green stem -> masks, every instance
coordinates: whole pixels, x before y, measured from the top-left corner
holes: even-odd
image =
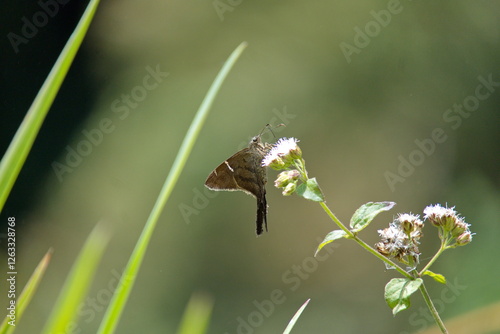
[[[424,284],[422,283],[419,288],[428,307],[433,317],[440,329],[443,334],[447,334],[448,332],[433,303],[426,289]]]
[[[361,246],[366,250],[387,264],[392,267],[401,274],[406,277],[410,279],[414,279],[414,277],[401,268],[394,262],[388,258],[384,256],[371,247],[362,240],[355,234],[342,224],[340,221],[333,213],[326,204],[325,202],[319,202],[319,203],[330,218],[334,221],[336,225],[344,231],[348,236],[350,238],[357,242]]]
[[[448,239],[444,236],[439,249],[433,257],[418,274],[419,277],[421,277],[431,266],[437,259],[447,248],[448,244]]]
[[[319,202],[319,203],[328,215],[340,229],[342,229],[349,237],[354,239],[355,237],[355,235],[340,222],[340,221],[333,213],[326,204],[326,202]]]
[[[295,162],[295,166],[301,175],[302,181],[306,183],[308,178],[307,171],[305,168],[305,161],[302,159],[296,159]]]

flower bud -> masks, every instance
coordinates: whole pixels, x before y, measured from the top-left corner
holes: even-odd
[[[442,207],[438,204],[437,204],[433,206],[432,205],[428,206],[424,209],[424,214],[425,214],[424,218],[430,221],[433,225],[437,227],[441,227],[449,232],[453,227],[457,218],[455,210],[452,208],[446,208]]]
[[[456,240],[457,244],[457,245],[462,246],[467,244],[471,242],[472,238],[472,236],[471,232],[467,231],[458,236]]]
[[[416,230],[418,230],[422,228],[423,224],[420,220],[418,215],[416,215],[404,213],[405,214],[399,214],[397,220],[401,226],[404,232],[404,233],[409,234]]]
[[[277,178],[274,182],[275,187],[278,188],[282,188],[286,186],[289,182],[289,179],[287,175],[287,171],[284,171],[279,174]]]
[[[457,219],[457,220],[452,230],[451,231],[453,237],[457,237],[463,234],[468,228],[468,224],[467,224],[460,219]]]
[[[299,146],[297,145],[295,145],[295,148],[291,149],[290,148],[289,154],[292,159],[298,159],[302,158],[302,152]]]
[[[300,172],[298,170],[294,169],[286,171],[287,174],[286,174],[290,181],[294,181],[299,179],[300,177]]]
[[[285,196],[289,196],[293,194],[295,192],[296,188],[296,184],[294,181],[293,183],[289,183],[285,188],[282,193]]]
[[[278,176],[274,183],[275,187],[279,188],[283,188],[287,186],[288,184],[293,182],[299,179],[301,173],[297,170],[286,170],[288,171],[281,172]]]
[[[446,231],[451,231],[455,228],[457,221],[458,217],[454,214],[452,215],[447,215],[443,217],[444,222],[443,229]]]
[[[387,247],[383,242],[378,242],[375,246],[378,252],[386,257],[390,255],[390,251]]]
[[[287,168],[288,167],[284,160],[280,157],[278,156],[272,157],[272,160],[267,162],[264,160],[268,157],[266,156],[263,161],[262,164],[262,166],[266,166],[270,167],[275,170],[282,170]]]

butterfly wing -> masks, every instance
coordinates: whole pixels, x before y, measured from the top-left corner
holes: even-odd
[[[212,190],[219,191],[242,191],[253,196],[257,199],[257,209],[256,232],[259,236],[263,231],[264,224],[267,232],[267,205],[265,185],[267,181],[266,169],[260,165],[264,155],[249,148],[246,148],[238,152],[222,163],[210,174],[205,182],[205,186]]]
[[[222,163],[210,173],[205,182],[205,186],[210,189],[216,191],[235,191],[239,190],[244,191],[254,196],[254,194],[248,191],[239,185],[236,179],[240,170],[240,164],[239,160],[242,159],[246,160],[244,156],[248,154],[249,149],[246,148],[238,152]]]

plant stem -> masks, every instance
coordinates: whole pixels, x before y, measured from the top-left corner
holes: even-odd
[[[362,240],[354,233],[352,232],[340,222],[340,221],[333,213],[326,204],[325,202],[318,202],[321,206],[328,215],[335,223],[338,227],[342,229],[348,236],[350,238],[354,240],[361,246],[366,250],[384,262],[404,276],[410,279],[414,279],[414,277],[401,268],[394,262],[388,258],[384,256],[371,247]]]
[[[424,284],[422,283],[419,288],[428,307],[433,317],[440,329],[443,334],[447,334],[448,332],[435,307],[426,289]]]
[[[437,259],[446,249],[447,245],[447,241],[443,240],[439,249],[433,257],[418,274],[419,277],[421,277],[425,271],[429,269],[431,266]]]
[[[304,182],[307,182],[308,177],[307,172],[307,171],[305,168],[305,161],[302,159],[296,159],[294,164],[297,169],[301,175],[302,178]]]
[[[326,202],[319,202],[319,203],[327,214],[333,220],[335,224],[345,232],[350,238],[354,238],[355,237],[353,233],[343,225],[340,221],[333,213],[326,204]]]

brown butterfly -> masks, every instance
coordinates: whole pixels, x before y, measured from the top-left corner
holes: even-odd
[[[264,157],[270,150],[273,145],[261,142],[261,134],[252,138],[248,147],[236,153],[225,161],[212,171],[205,182],[205,186],[211,190],[220,191],[242,191],[253,196],[257,199],[256,235],[262,234],[264,224],[267,232],[267,206],[265,185],[267,181],[266,168],[261,165]]]

